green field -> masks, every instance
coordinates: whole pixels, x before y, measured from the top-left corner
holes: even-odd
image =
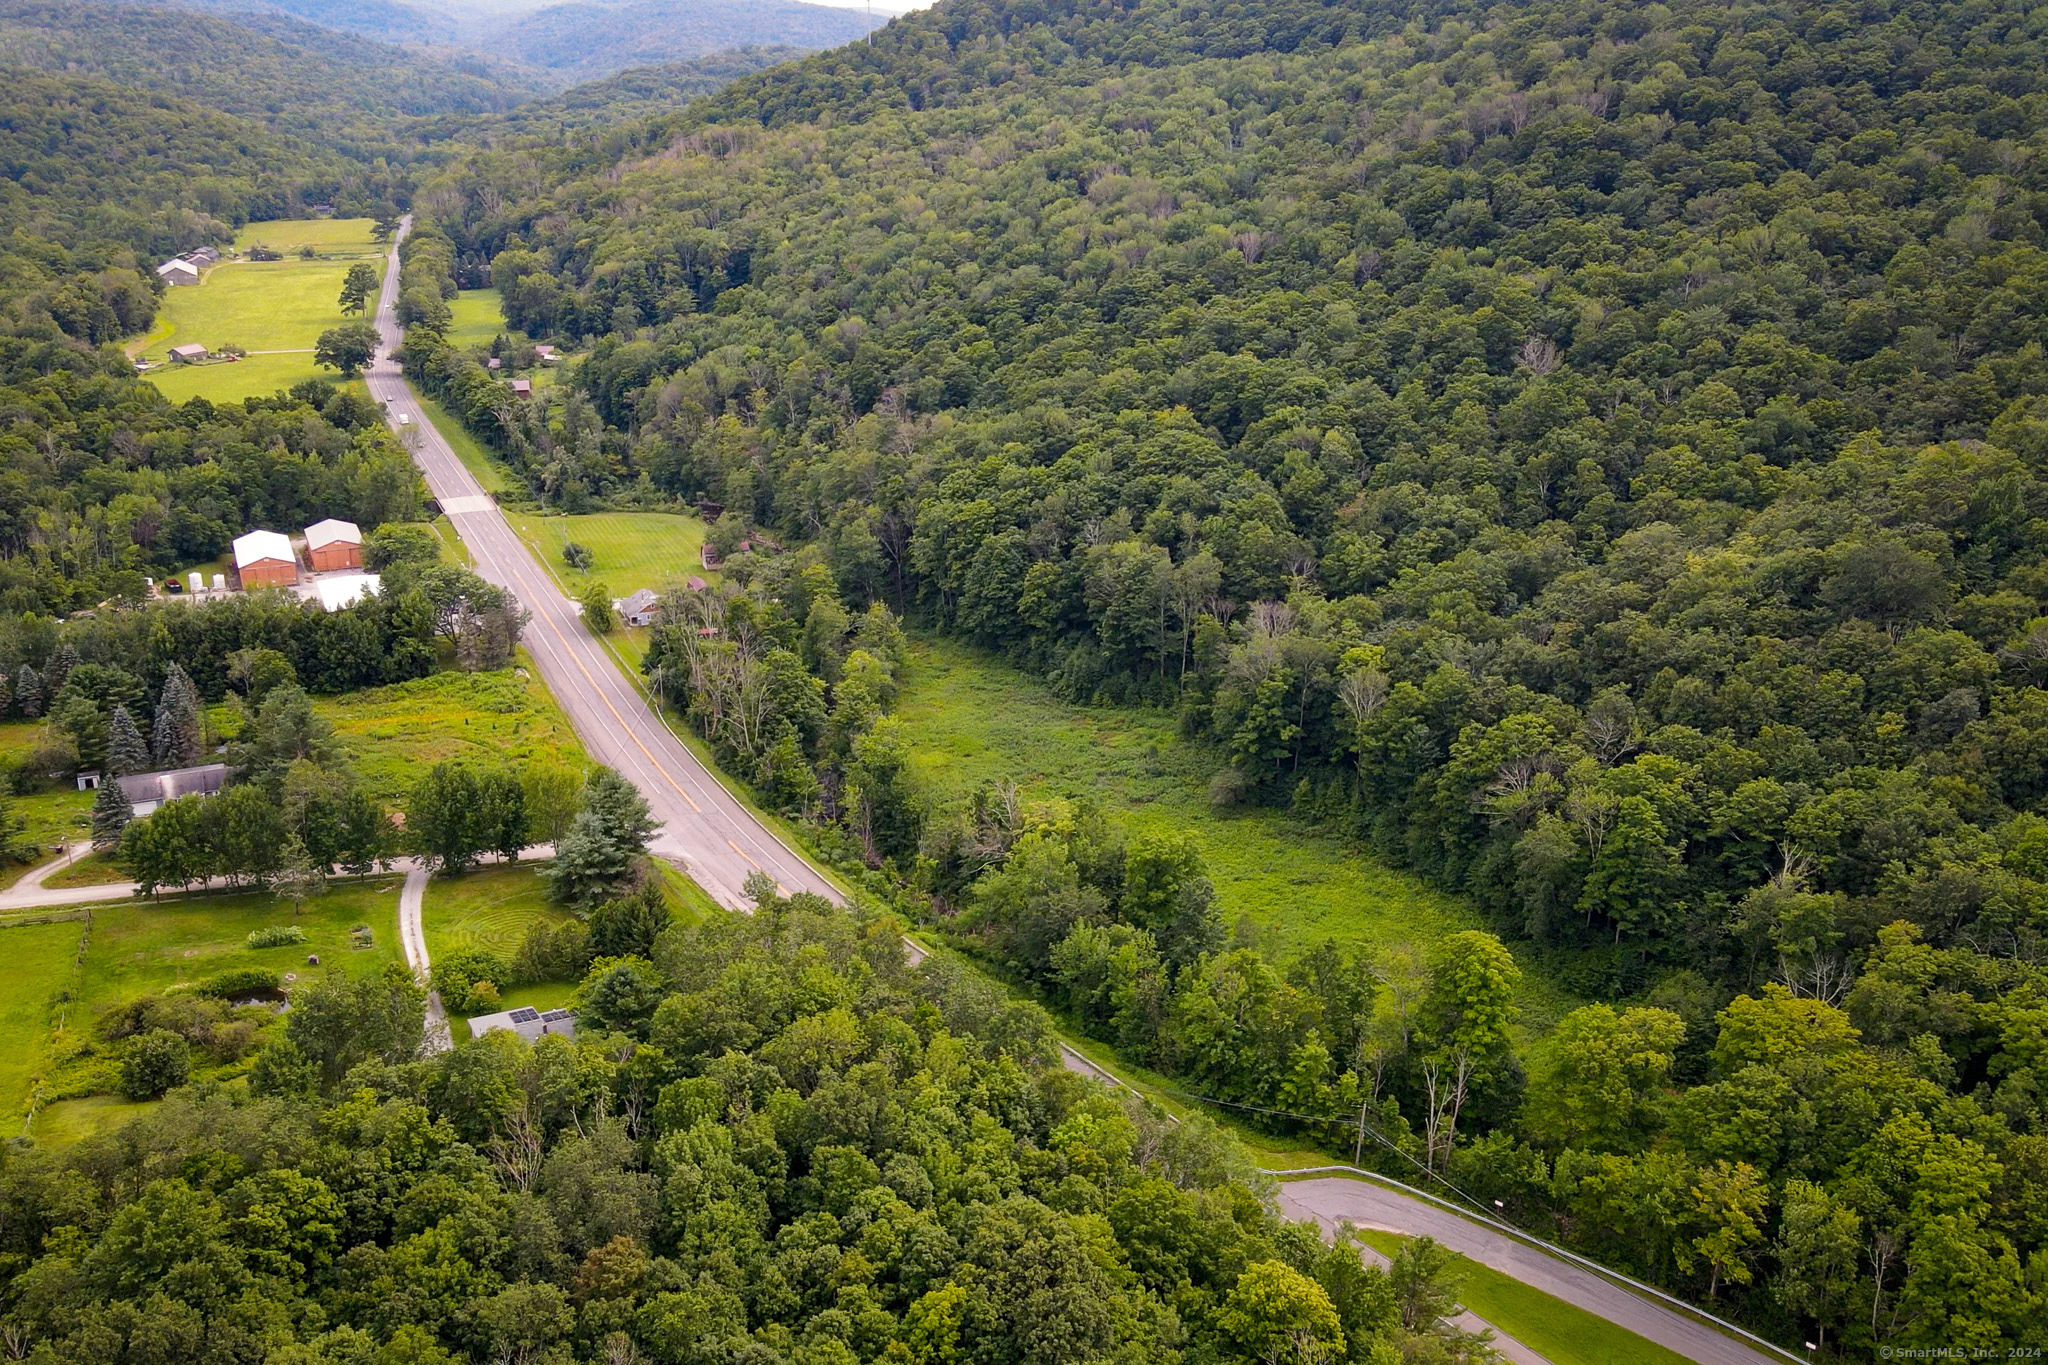
[[[320,255],[352,258],[372,256],[382,259],[387,249],[372,237],[374,220],[367,218],[317,218],[313,219],[263,221],[248,224],[238,232],[234,245],[236,252],[245,251],[254,246],[266,246],[293,258],[303,246],[311,245]]]
[[[578,597],[593,580],[604,584],[614,599],[623,599],[644,586],[660,592],[695,575],[714,583],[720,576],[702,568],[701,549],[707,528],[699,518],[684,513],[616,512],[561,516],[507,512],[507,520],[572,598]],[[637,677],[648,630],[620,628],[608,639],[629,675]],[[593,567],[587,571],[568,568],[562,557],[563,548],[574,541],[593,551]]]
[[[511,339],[524,335],[507,326],[503,318],[499,292],[495,289],[462,290],[450,305],[453,317],[447,339],[450,345],[458,349],[486,347],[501,333]]]
[[[563,923],[575,916],[549,901],[543,874],[546,862],[511,865],[488,865],[458,877],[434,877],[429,883],[422,913],[430,960],[450,951],[474,947],[487,949],[510,962],[531,925]],[[501,1008],[552,1008],[566,1004],[576,982],[545,982],[501,987]],[[469,1041],[469,1034],[463,1017],[451,1017],[451,1034],[457,1045]]]
[[[0,1114],[21,1114],[37,1089],[71,1100],[106,1089],[110,1059],[97,1048],[97,1023],[104,1011],[143,995],[188,985],[228,970],[253,966],[301,976],[320,970],[374,971],[397,957],[396,894],[401,878],[389,876],[336,884],[295,915],[290,905],[264,893],[186,897],[174,894],[156,902],[124,901],[93,906],[83,966],[73,970],[86,919],[0,926]],[[82,1125],[125,1117],[127,1105],[71,1105],[49,1122],[73,1138]],[[252,929],[287,923],[299,925],[308,938],[301,944],[254,951],[245,942]],[[370,927],[369,947],[359,946],[352,931],[358,923]],[[308,954],[319,955],[321,967],[308,965]]]
[[[76,997],[83,1014],[71,1022],[75,1032],[102,1010],[145,993],[193,983],[236,968],[259,967],[298,974],[338,966],[354,971],[373,970],[398,957],[396,894],[403,879],[394,875],[334,883],[329,891],[306,902],[303,912],[295,915],[291,904],[266,893],[188,896],[172,892],[155,902],[118,902],[95,909],[92,939]],[[308,935],[304,944],[255,950],[245,944],[250,931],[278,924],[296,924]],[[372,947],[354,948],[350,930],[359,923],[371,928]],[[319,955],[322,968],[308,969],[307,955]]]
[[[382,273],[382,250],[369,238],[370,219],[282,221],[250,225],[237,238],[238,251],[259,242],[285,253],[284,261],[225,260],[207,271],[200,285],[167,290],[156,327],[129,352],[152,363],[151,380],[175,403],[198,395],[217,402],[232,402],[289,388],[307,378],[336,376],[313,362],[312,351],[320,333],[347,321],[336,304],[341,283],[351,264],[362,259]],[[188,344],[239,346],[250,353],[240,361],[171,366],[166,359],[170,346]],[[321,258],[306,262],[295,254],[303,243],[312,245]]]
[[[1476,1261],[1457,1255],[1452,1268],[1459,1281],[1459,1298],[1467,1309],[1557,1365],[1685,1365],[1688,1359],[1584,1310],[1535,1289]],[[1361,1229],[1359,1239],[1385,1255],[1392,1255],[1406,1237],[1376,1229]]]
[[[94,798],[92,792],[80,793],[68,779],[50,789],[25,796],[0,796],[10,810],[24,820],[28,840],[46,849],[81,838],[89,831],[89,813]],[[47,738],[42,721],[13,721],[0,724],[0,764],[12,764],[26,757]],[[13,885],[20,877],[37,864],[0,864],[0,890]]]
[[[1247,922],[1257,941],[1285,958],[1326,940],[1382,946],[1435,939],[1482,923],[1475,911],[1407,874],[1383,867],[1347,840],[1317,832],[1283,813],[1263,810],[1219,813],[1208,804],[1207,785],[1220,760],[1178,737],[1172,717],[1160,711],[1067,704],[1031,676],[954,642],[921,635],[915,642],[898,710],[916,744],[914,764],[925,787],[944,804],[956,803],[983,783],[1005,778],[1018,782],[1027,801],[1089,797],[1104,805],[1130,834],[1185,833],[1201,846],[1228,928]],[[1541,1026],[1545,992],[1524,987],[1525,1024]]]
[[[521,513],[507,514],[511,524],[573,597],[593,579],[605,583],[615,597],[622,598],[643,587],[658,590],[694,575],[713,581],[718,575],[704,571],[700,554],[707,528],[699,518],[688,514],[648,512],[610,512],[567,516],[545,516]],[[563,548],[573,541],[593,551],[594,563],[588,571],[569,569],[562,559]]]
[[[23,1113],[36,1080],[47,1067],[51,1024],[62,993],[68,986],[85,922],[80,919],[0,927],[0,1135],[12,1136],[13,1127],[6,1126]]]
[[[512,865],[489,864],[457,877],[435,876],[429,881],[421,914],[430,958],[461,949],[483,948],[510,959],[517,950],[527,930],[536,923],[558,924],[574,916],[549,900],[544,875],[546,862],[528,862]]]
[[[467,760],[479,766],[515,765],[534,759],[552,759],[580,767],[588,760],[565,716],[523,656],[520,667],[489,673],[443,672],[405,683],[315,700],[318,711],[333,723],[350,762],[376,796],[390,804],[401,804],[407,791],[437,763]]]

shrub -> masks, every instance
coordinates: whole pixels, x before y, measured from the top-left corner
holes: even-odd
[[[581,921],[569,921],[557,926],[537,923],[529,927],[514,958],[511,979],[521,984],[579,981],[587,970],[593,957],[588,928]]]
[[[251,931],[246,940],[248,948],[259,949],[300,944],[307,940],[303,928],[295,925],[274,925]]]
[[[276,971],[252,967],[232,970],[206,979],[194,988],[197,994],[219,999],[230,1000],[280,993],[282,979]]]
[[[141,1035],[134,1040],[122,1061],[120,1087],[122,1093],[132,1099],[147,1099],[159,1097],[166,1091],[187,1081],[190,1074],[190,1048],[183,1036],[165,1029],[158,1029]]]
[[[511,980],[511,968],[500,956],[485,949],[468,948],[443,955],[432,967],[432,984],[441,995],[445,1006],[452,1012],[473,1014],[494,1012],[498,1007],[497,984]],[[487,985],[492,989],[481,993],[478,987]]]

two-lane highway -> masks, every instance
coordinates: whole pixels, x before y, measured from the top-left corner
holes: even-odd
[[[842,898],[826,878],[763,824],[698,762],[621,672],[612,655],[584,624],[576,604],[569,601],[425,414],[392,356],[402,338],[395,314],[399,274],[398,245],[412,224],[408,215],[393,242],[375,319],[382,343],[367,373],[368,390],[385,405],[388,423],[411,441],[415,462],[470,553],[478,575],[512,592],[532,616],[522,640],[592,757],[624,774],[643,792],[661,826],[652,851],[681,860],[693,878],[715,898],[734,909],[747,906],[742,884],[756,870],[772,874],[787,892],[813,891],[839,904]],[[678,578],[694,566],[678,562]]]

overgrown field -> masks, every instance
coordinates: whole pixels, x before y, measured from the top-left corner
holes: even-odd
[[[467,760],[479,766],[515,765],[540,758],[581,766],[588,760],[568,721],[529,663],[511,669],[488,673],[443,672],[409,682],[316,700],[318,711],[333,723],[350,762],[377,798],[398,805],[415,782],[440,762]]]
[[[1208,782],[1220,761],[1179,737],[1170,715],[1141,709],[1067,704],[1031,676],[959,643],[923,634],[915,639],[899,710],[914,745],[914,766],[923,785],[942,805],[957,804],[983,783],[1014,779],[1026,801],[1091,798],[1111,812],[1127,832],[1188,834],[1199,845],[1218,893],[1225,923],[1285,960],[1327,939],[1380,946],[1430,943],[1453,931],[1481,925],[1474,910],[1405,873],[1384,867],[1350,842],[1318,832],[1281,812],[1256,808],[1219,813],[1208,802]],[[1523,1024],[1541,1031],[1563,1003],[1534,970],[1524,970]]]
[[[382,274],[383,252],[370,238],[370,219],[277,221],[250,225],[237,237],[237,251],[258,243],[283,253],[284,259],[273,262],[226,260],[206,271],[202,284],[168,290],[156,326],[132,352],[154,365],[149,378],[174,402],[197,396],[222,403],[267,395],[309,378],[335,376],[314,363],[313,350],[319,334],[346,321],[336,301],[349,266],[361,260]],[[166,355],[172,346],[192,343],[215,349],[232,344],[250,353],[241,361],[170,366]],[[302,245],[312,245],[318,258],[304,261],[297,253]]]

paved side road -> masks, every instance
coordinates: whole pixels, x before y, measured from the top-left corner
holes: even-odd
[[[661,826],[651,850],[678,859],[711,896],[731,908],[745,909],[744,881],[758,869],[774,876],[785,892],[811,891],[841,905],[843,899],[827,878],[765,827],[696,760],[620,671],[613,657],[582,623],[579,611],[508,525],[502,513],[423,413],[415,395],[390,356],[401,340],[395,310],[399,272],[397,244],[412,227],[407,216],[393,245],[377,309],[381,348],[366,377],[371,394],[383,403],[393,430],[408,416],[415,461],[466,546],[481,577],[511,591],[533,616],[522,640],[592,757],[620,771],[643,792]],[[693,566],[677,563],[678,577]]]
[[[400,891],[399,910],[399,931],[405,959],[420,984],[428,987],[423,1047],[429,1054],[452,1049],[452,1036],[442,1000],[430,984],[430,960],[423,929],[423,904],[429,874],[416,863],[407,874]]]
[[[1281,1209],[1290,1219],[1312,1220],[1328,1231],[1341,1222],[1413,1235],[1426,1235],[1478,1262],[1627,1329],[1702,1365],[1785,1365],[1786,1357],[1768,1354],[1597,1275],[1455,1213],[1366,1180],[1347,1178],[1315,1178],[1284,1183],[1278,1192]]]

